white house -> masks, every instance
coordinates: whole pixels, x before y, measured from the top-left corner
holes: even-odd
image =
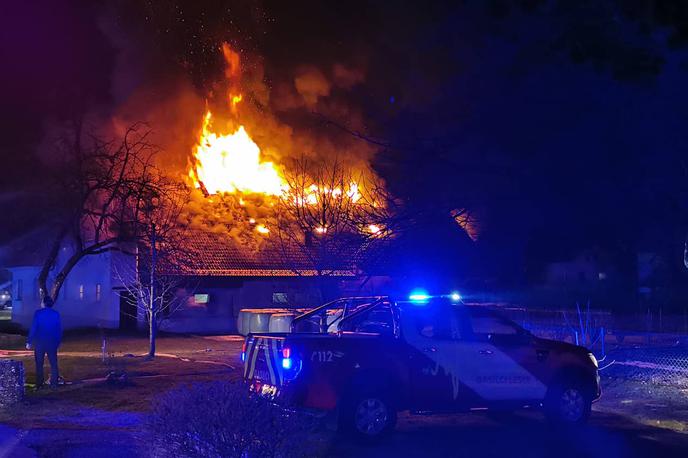
[[[174,332],[229,333],[236,332],[236,319],[241,308],[265,308],[276,307],[299,308],[316,306],[323,301],[323,279],[318,280],[305,266],[300,275],[294,274],[293,265],[287,266],[279,252],[273,249],[259,252],[244,249],[232,241],[212,234],[195,234],[188,242],[195,252],[193,265],[178,274],[180,281],[179,291],[185,298],[184,303],[161,324],[161,329]],[[146,327],[145,315],[132,302],[124,282],[136,273],[134,256],[115,251],[109,251],[84,257],[71,271],[56,300],[56,308],[61,314],[64,329],[86,328],[131,329]],[[25,328],[29,326],[34,312],[40,305],[37,279],[51,236],[45,231],[38,231],[0,247],[0,268],[7,268],[12,274],[12,321]],[[385,277],[364,278],[349,267],[324,280],[332,294],[377,294],[384,291]],[[68,245],[61,249],[59,266],[72,250]]]
[[[64,329],[93,327],[114,328],[119,327],[119,307],[121,282],[113,274],[113,263],[126,261],[119,252],[106,252],[99,254],[85,257],[74,268],[63,285],[56,302],[61,315]],[[34,313],[40,306],[40,296],[38,284],[38,278],[41,268],[41,262],[48,246],[48,238],[45,231],[40,230],[19,238],[0,248],[0,266],[11,272],[12,280],[10,291],[12,298],[12,321],[24,328],[29,327]],[[70,246],[64,246],[59,256],[60,264],[71,251]]]

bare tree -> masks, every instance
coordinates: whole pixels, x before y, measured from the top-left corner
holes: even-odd
[[[321,280],[325,277],[352,272],[366,262],[372,261],[385,241],[396,235],[401,226],[395,210],[399,205],[387,192],[383,184],[377,180],[355,172],[337,160],[329,163],[316,163],[302,158],[285,174],[286,190],[280,197],[275,213],[278,244],[285,260],[296,275],[315,275]]]
[[[55,168],[56,184],[47,191],[59,196],[60,216],[56,221],[57,231],[39,275],[38,280],[41,295],[49,294],[57,300],[61,288],[68,275],[82,258],[112,250],[120,250],[146,239],[153,220],[166,212],[171,218],[177,210],[173,210],[167,205],[172,200],[178,200],[183,190],[181,185],[167,178],[154,166],[153,159],[159,148],[149,142],[150,130],[143,124],[133,124],[115,139],[106,140],[94,134],[84,135],[83,122],[74,122],[69,130],[70,135],[58,142],[55,154],[59,161]],[[61,248],[70,243],[73,249],[65,259],[60,256]],[[50,286],[51,273],[55,272]]]
[[[190,262],[190,255],[186,247],[187,225],[180,223],[180,217],[189,200],[189,189],[182,183],[171,181],[164,184],[164,193],[155,195],[148,199],[144,212],[144,217],[137,241],[136,265],[132,282],[121,282],[130,294],[130,298],[134,298],[137,311],[141,311],[148,323],[149,341],[149,358],[155,358],[157,333],[162,322],[185,304],[189,296],[182,287],[183,283],[178,276]],[[161,178],[160,183],[167,180]]]
[[[183,237],[181,231],[172,237],[170,233],[162,240],[158,239],[156,224],[152,224],[148,233],[149,239],[138,245],[135,262],[115,266],[115,274],[128,294],[128,299],[136,312],[133,318],[138,319],[139,315],[145,316],[148,325],[149,345],[148,359],[154,358],[156,353],[156,344],[158,331],[163,322],[184,306],[193,292],[178,274],[186,262],[186,253],[183,247]]]

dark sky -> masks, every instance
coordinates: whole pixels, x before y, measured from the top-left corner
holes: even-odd
[[[47,124],[71,117],[81,109],[112,111],[133,91],[183,79],[202,97],[222,75],[223,63],[217,47],[226,40],[246,54],[262,58],[269,87],[291,80],[306,66],[330,70],[334,64],[365,70],[363,82],[334,96],[346,101],[363,120],[364,133],[391,145],[377,148],[374,164],[395,192],[419,208],[435,201],[438,211],[428,219],[438,236],[418,235],[408,255],[421,266],[450,263],[463,253],[463,269],[519,279],[533,262],[569,256],[578,250],[598,244],[613,250],[665,250],[675,256],[686,231],[688,85],[686,81],[686,54],[683,47],[668,47],[673,30],[655,22],[648,30],[631,16],[613,10],[614,1],[597,2],[611,7],[608,17],[593,11],[495,9],[491,6],[513,3],[538,5],[542,2],[446,2],[407,4],[400,2],[232,2],[118,1],[98,3],[75,0],[17,2],[1,7],[0,34],[3,89],[1,104],[3,179],[0,188],[3,196],[40,181],[49,172],[35,156]],[[483,224],[481,240],[469,247],[443,219],[448,205],[478,208]],[[333,120],[347,126],[347,117]]]

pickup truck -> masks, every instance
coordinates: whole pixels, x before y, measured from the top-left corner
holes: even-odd
[[[456,295],[443,296],[413,296],[411,300],[393,301],[388,297],[342,298],[319,307],[294,319],[289,333],[248,334],[240,356],[244,362],[244,379],[251,393],[306,410],[334,413],[340,427],[364,439],[380,438],[394,428],[397,412],[407,410],[413,413],[442,413],[478,410],[511,411],[521,408],[542,408],[549,420],[564,424],[584,423],[590,415],[592,402],[600,397],[598,365],[592,353],[580,346],[536,337],[513,322],[482,306],[464,304]]]

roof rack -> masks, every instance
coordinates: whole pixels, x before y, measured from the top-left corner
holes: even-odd
[[[389,296],[363,296],[361,297],[348,297],[340,298],[322,305],[304,314],[294,318],[290,326],[290,331],[295,332],[296,324],[311,317],[320,315],[319,332],[323,334],[327,333],[330,326],[341,321],[379,304],[385,300],[389,300]],[[334,308],[341,308],[343,313],[330,323],[327,322],[327,311]]]

